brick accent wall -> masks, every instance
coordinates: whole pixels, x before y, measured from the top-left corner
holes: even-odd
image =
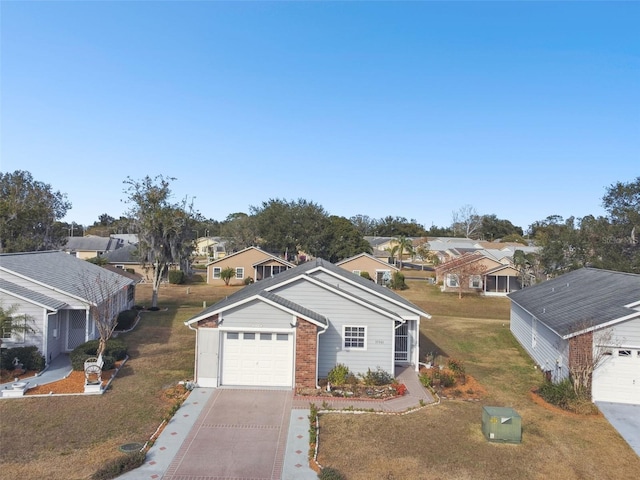
[[[592,363],[593,359],[593,332],[589,332],[569,339],[569,368],[580,365],[588,365]]]
[[[298,323],[296,331],[296,350],[295,354],[296,358],[295,384],[296,388],[315,388],[316,383],[317,336],[318,327],[308,321],[298,318]]]
[[[213,316],[197,322],[197,328],[218,328],[217,319],[218,321],[218,314],[217,314]]]

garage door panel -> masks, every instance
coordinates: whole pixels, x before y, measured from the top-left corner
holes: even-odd
[[[232,386],[292,386],[293,374],[293,334],[282,334],[258,332],[226,332],[223,343],[221,384]]]
[[[612,355],[608,355],[600,366],[594,371],[592,394],[594,401],[621,403],[640,404],[640,350],[634,349],[618,348],[612,348]]]

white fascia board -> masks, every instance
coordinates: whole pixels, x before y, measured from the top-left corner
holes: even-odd
[[[594,331],[609,327],[622,322],[636,318],[640,318],[640,312],[635,312],[631,314],[623,317],[617,318],[604,323],[600,324],[563,336],[562,338],[566,340],[571,338],[577,336]]]

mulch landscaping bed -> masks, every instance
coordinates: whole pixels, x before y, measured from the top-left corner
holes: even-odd
[[[84,393],[85,375],[83,371],[72,371],[68,377],[59,381],[38,386],[27,390],[25,394],[28,395],[47,395],[51,393],[54,394],[80,394]],[[115,371],[115,368],[111,370],[103,370],[102,375],[102,387],[104,388]],[[38,377],[30,380],[31,383],[38,383]],[[120,366],[122,362],[116,362],[116,368]]]
[[[35,376],[38,372],[34,371],[26,371],[23,373],[18,374],[15,370],[0,370],[0,383],[4,383],[13,382],[17,377],[19,381],[20,380],[31,377]]]

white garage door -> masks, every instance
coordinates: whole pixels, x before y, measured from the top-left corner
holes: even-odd
[[[223,344],[221,384],[231,386],[275,386],[292,387],[293,375],[293,334],[285,333],[241,332],[225,332]]]
[[[594,371],[592,393],[594,401],[636,404],[640,405],[640,349],[634,349],[615,347],[611,347],[611,355],[606,356],[604,362]]]

